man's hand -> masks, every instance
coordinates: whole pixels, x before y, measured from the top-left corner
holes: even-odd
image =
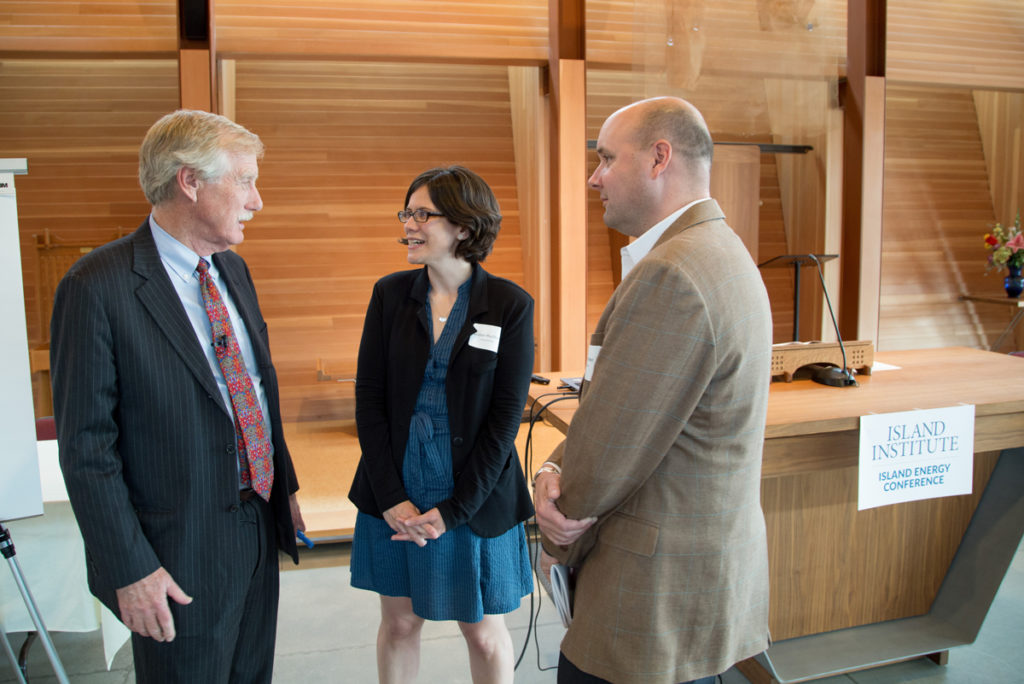
[[[427,539],[438,539],[446,530],[446,526],[439,510],[435,507],[426,512],[421,515],[405,519],[405,527],[417,530],[421,535]],[[399,541],[416,541],[408,533],[397,533],[391,537],[392,540]]]
[[[546,538],[560,546],[566,546],[576,541],[596,521],[596,517],[590,517],[579,520],[570,519],[562,514],[555,502],[560,497],[560,474],[552,472],[542,472],[536,477],[534,499],[537,524]]]
[[[305,531],[306,527],[301,513],[296,494],[292,494],[289,498],[289,504],[291,519],[293,524],[293,528],[297,531]]]
[[[160,567],[156,571],[136,582],[116,590],[121,621],[131,630],[144,637],[150,637],[160,642],[172,642],[176,636],[173,618],[169,610],[168,597],[184,606],[193,601],[176,583],[164,568]]]
[[[426,530],[421,526],[410,526],[405,522],[420,515],[419,509],[410,501],[406,500],[385,511],[383,515],[386,522],[398,535],[404,535],[403,540],[412,541],[422,547],[426,545],[427,537]]]

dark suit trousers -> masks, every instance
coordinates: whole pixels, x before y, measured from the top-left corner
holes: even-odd
[[[212,540],[208,543],[233,544],[231,557],[237,559],[216,584],[198,589],[181,587],[194,600],[190,605],[180,606],[170,601],[176,627],[182,626],[174,641],[165,644],[133,633],[132,640],[136,679],[139,684],[159,683],[250,684],[271,682],[274,656],[279,589],[279,566],[271,512],[268,504],[255,497],[240,504],[238,533],[234,539]],[[217,596],[224,609],[208,610],[203,604],[203,596]],[[204,557],[203,548],[196,548],[195,561],[202,564]]]
[[[582,671],[573,664],[560,651],[557,675],[557,684],[611,684],[608,680],[602,679]],[[714,684],[718,676],[711,676],[696,680],[692,680],[681,684]]]

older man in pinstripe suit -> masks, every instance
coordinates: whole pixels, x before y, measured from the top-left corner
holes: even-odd
[[[272,673],[278,598],[278,548],[287,551],[297,563],[295,531],[304,527],[295,495],[298,486],[282,431],[276,375],[271,361],[267,332],[247,265],[229,247],[242,242],[244,225],[263,205],[255,184],[263,145],[257,136],[225,118],[204,112],[180,111],[163,117],[149,130],[140,150],[140,182],[153,211],[136,232],[85,255],[69,271],[58,286],[51,326],[53,391],[61,464],[71,503],[84,539],[90,588],[132,630],[136,677],[138,682],[270,682]]]
[[[740,660],[764,650],[768,639],[768,562],[764,520],[759,500],[760,468],[770,372],[772,330],[767,295],[756,266],[709,193],[712,141],[702,117],[690,103],[674,98],[655,98],[630,105],[614,113],[603,125],[598,140],[599,164],[588,184],[600,193],[608,226],[638,239],[623,250],[623,279],[604,310],[593,338],[581,401],[565,440],[536,475],[535,505],[546,551],[577,571],[573,621],[561,646],[558,682],[663,684],[710,679]]]

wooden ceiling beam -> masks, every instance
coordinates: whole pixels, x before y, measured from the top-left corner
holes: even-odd
[[[586,98],[585,75],[585,10],[583,0],[549,0],[550,27],[549,80],[551,210],[551,271],[552,293],[551,320],[551,359],[554,370],[581,372],[586,362],[587,202],[586,171]]]
[[[211,0],[178,0],[177,7],[178,25],[179,93],[180,106],[184,109],[195,109],[212,112],[216,110],[216,70],[214,18],[213,6]]]

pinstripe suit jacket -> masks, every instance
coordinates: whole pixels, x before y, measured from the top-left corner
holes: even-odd
[[[671,684],[716,674],[767,647],[768,565],[765,526],[759,498],[762,448],[769,382],[772,333],[768,299],[759,272],[715,202],[709,200],[687,210],[619,285],[603,312],[591,342],[602,347],[565,440],[551,459],[562,464],[560,509],[570,518],[598,517],[598,522],[574,545],[562,549],[545,540],[545,548],[566,563],[579,566],[572,624],[561,646],[567,658],[582,670],[617,684]]]
[[[162,565],[193,599],[188,622],[198,624],[219,617],[218,590],[226,567],[239,561],[217,542],[236,533],[239,505],[234,423],[223,402],[207,359],[159,257],[147,219],[136,232],[84,255],[68,272],[57,287],[51,326],[51,362],[54,404],[61,465],[69,496],[85,545],[91,591],[118,615],[115,590],[145,577]],[[267,332],[249,272],[242,258],[230,251],[212,256],[250,334],[267,395],[274,448],[275,479],[270,500],[279,546],[297,559],[287,496],[298,488],[281,425],[277,379],[270,357]]]

